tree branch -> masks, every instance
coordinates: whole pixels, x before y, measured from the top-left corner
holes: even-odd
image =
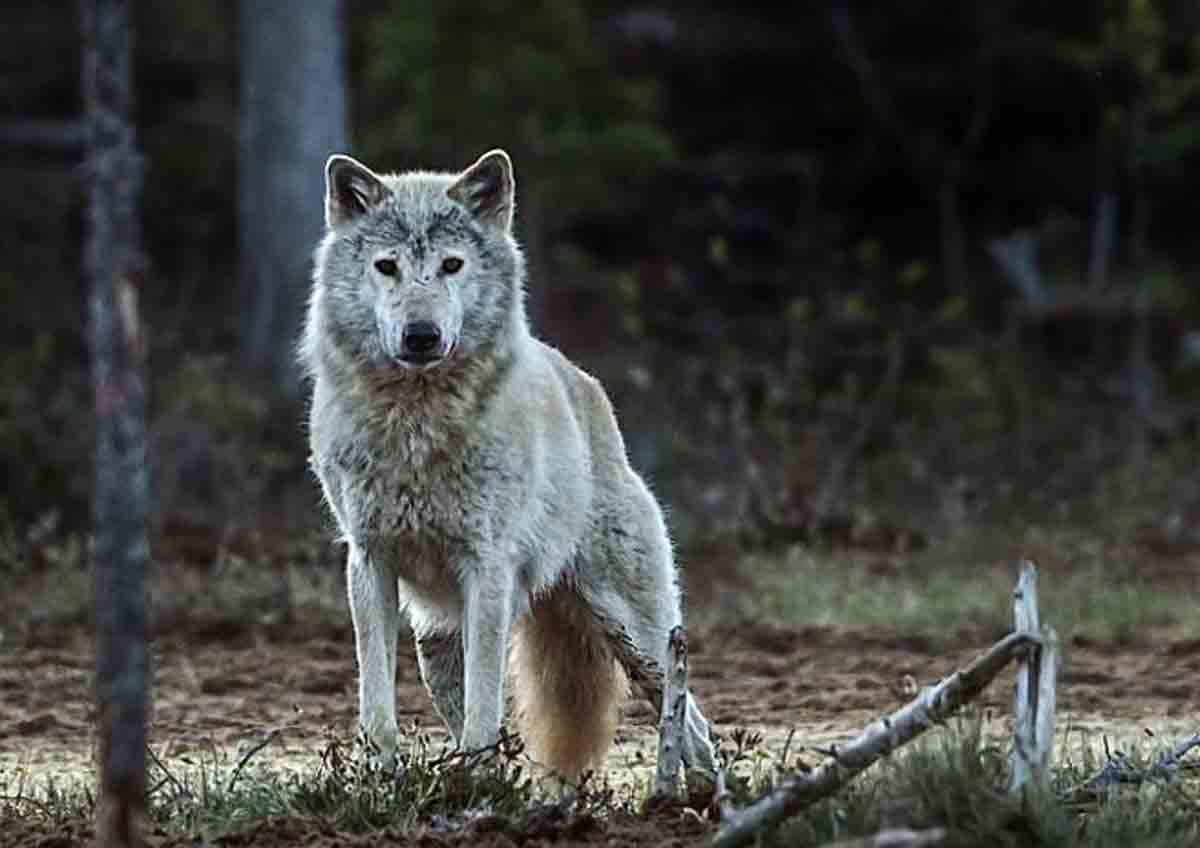
[[[687,699],[688,653],[686,639],[681,626],[671,629],[668,646],[668,667],[664,686],[659,727],[659,742],[654,791],[654,795],[668,797],[675,795],[682,761],[683,738]]]
[[[920,735],[929,728],[945,720],[980,693],[993,678],[1014,659],[1039,643],[1035,637],[1027,633],[1011,633],[970,663],[932,687],[926,687],[914,700],[863,730],[858,737],[835,751],[835,755],[811,771],[791,776],[759,801],[725,819],[712,843],[715,848],[730,848],[751,843],[760,834],[817,801],[831,795],[877,760]]]

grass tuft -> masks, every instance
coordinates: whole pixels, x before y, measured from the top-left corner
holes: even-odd
[[[396,775],[375,768],[362,741],[349,745],[331,736],[324,744],[320,765],[310,773],[285,773],[242,761],[232,763],[213,750],[173,771],[155,761],[148,819],[159,845],[252,844],[268,830],[274,842],[300,843],[319,838],[324,846],[363,844],[362,839],[429,844],[505,844],[547,841],[557,844],[702,844],[713,826],[704,799],[693,799],[693,809],[673,811],[619,801],[611,789],[588,779],[580,786],[549,792],[535,777],[519,741],[506,736],[484,761],[435,744],[414,728]],[[946,846],[1006,846],[1036,848],[1176,847],[1200,845],[1200,813],[1194,784],[1158,780],[1082,794],[1079,790],[1099,768],[1093,745],[1084,745],[1082,757],[1059,764],[1045,797],[1018,799],[1006,793],[1007,753],[989,719],[970,713],[893,754],[838,794],[811,807],[779,829],[764,845],[818,846],[894,828],[946,828]],[[78,844],[90,838],[94,800],[84,788],[65,788],[47,780],[37,784],[25,773],[0,774],[0,829],[9,845]],[[743,806],[769,789],[788,769],[801,768],[814,756],[799,745],[786,763],[768,753],[756,733],[735,731],[726,738],[721,755],[735,776],[731,786],[735,803]],[[1131,762],[1153,762],[1146,745],[1124,752]]]

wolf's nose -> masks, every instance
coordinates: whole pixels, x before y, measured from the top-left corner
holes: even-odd
[[[428,321],[414,321],[405,324],[402,334],[402,346],[405,353],[421,355],[430,353],[437,348],[441,340],[440,328],[435,323]]]

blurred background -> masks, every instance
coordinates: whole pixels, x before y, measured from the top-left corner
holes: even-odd
[[[1162,548],[1189,549],[1200,536],[1200,496],[1192,479],[1200,395],[1200,238],[1200,6],[1190,0],[735,3],[605,0],[386,2],[379,0],[156,0],[136,7],[137,141],[144,157],[142,310],[148,336],[155,562],[206,573],[276,559],[338,571],[318,488],[305,467],[304,392],[292,355],[322,213],[322,165],[329,152],[347,151],[379,170],[460,169],[491,146],[509,149],[517,170],[519,235],[531,259],[531,311],[539,334],[603,379],[613,398],[635,462],[667,505],[685,563],[719,573],[731,557],[803,543],[906,552],[1009,520],[1118,522],[1111,498],[1153,494],[1128,528]],[[92,411],[85,332],[80,44],[75,3],[53,0],[0,8],[0,347],[0,574],[28,575],[83,562],[88,537]]]

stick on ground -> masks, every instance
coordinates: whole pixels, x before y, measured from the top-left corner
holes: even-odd
[[[917,831],[909,829],[890,829],[868,836],[826,844],[823,848],[923,848],[942,844],[948,835],[944,827]]]
[[[678,778],[682,761],[683,736],[687,697],[688,658],[686,638],[681,627],[674,627],[670,633],[668,647],[669,662],[664,686],[659,729],[659,743],[654,790],[655,796],[674,796],[677,791]]]
[[[715,848],[729,848],[753,842],[758,835],[815,802],[832,794],[880,758],[915,738],[932,726],[945,720],[980,693],[995,676],[1012,661],[1037,643],[1037,638],[1029,633],[1011,633],[966,666],[931,687],[927,687],[913,700],[890,715],[871,724],[855,739],[835,751],[835,755],[811,771],[791,776],[754,804],[722,820],[722,825],[712,843]]]
[[[1057,675],[1060,658],[1059,641],[1054,629],[1041,626],[1038,604],[1037,570],[1033,563],[1024,560],[1013,596],[1015,631],[1036,636],[1040,645],[1018,660],[1018,667],[1014,708],[1014,728],[1013,749],[1010,754],[1010,792],[1017,797],[1024,794],[1030,786],[1045,789],[1048,783],[1053,749]]]
[[[1035,650],[1018,659],[1014,705],[1013,748],[1010,754],[1010,793],[1020,794],[1033,779],[1036,768],[1038,743],[1035,726],[1039,692],[1039,653]],[[1019,633],[1037,634],[1040,628],[1037,586],[1037,569],[1030,561],[1023,561],[1021,565],[1018,581],[1013,593],[1014,630]]]

